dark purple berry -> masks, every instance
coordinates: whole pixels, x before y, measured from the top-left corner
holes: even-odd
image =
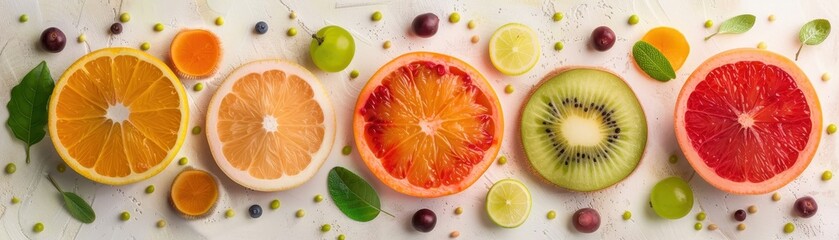
[[[600,224],[600,216],[598,212],[594,209],[590,208],[584,208],[579,210],[574,213],[572,221],[574,226],[577,231],[584,233],[590,233],[595,232],[599,228]]]
[[[418,231],[423,232],[429,232],[433,230],[436,224],[436,214],[432,211],[428,209],[421,209],[414,214],[412,220],[412,224],[414,228]]]
[[[593,46],[596,50],[601,51],[606,51],[610,49],[614,44],[616,40],[615,33],[609,28],[605,26],[600,26],[593,31],[591,37]]]
[[[262,214],[262,209],[260,205],[254,204],[256,205],[252,205],[248,210],[250,217],[255,218],[259,218]]]
[[[63,32],[59,29],[54,27],[50,27],[43,31],[40,37],[41,43],[45,50],[50,52],[55,53],[61,52],[64,48],[66,44],[66,38]]]
[[[735,220],[739,221],[741,222],[745,220],[747,216],[746,211],[742,209],[740,209],[735,211],[733,217],[734,215]]]
[[[259,34],[263,34],[267,33],[268,29],[268,26],[266,22],[262,21],[261,21],[255,24],[254,31]]]
[[[413,31],[420,37],[427,38],[431,37],[436,34],[438,29],[439,19],[435,14],[431,13],[426,13],[417,16],[413,21],[412,24]]]
[[[113,23],[110,27],[110,32],[113,34],[118,34],[122,33],[123,29],[123,27],[121,23],[117,22],[118,23]]]
[[[813,198],[809,196],[805,196],[800,198],[795,201],[795,209],[800,216],[806,218],[813,217],[811,216],[815,215],[818,209],[818,206],[816,202]]]

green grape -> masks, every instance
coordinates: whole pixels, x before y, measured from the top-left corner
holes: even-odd
[[[355,45],[354,40],[351,34],[343,28],[336,26],[328,26],[321,29],[315,34],[312,35],[312,39],[309,51],[311,57],[316,66],[322,70],[329,72],[337,72],[346,68],[353,58],[355,51]]]
[[[669,219],[678,219],[687,215],[692,208],[694,200],[692,191],[689,185],[681,177],[669,177],[657,183],[653,188],[650,195],[650,204],[654,211],[661,217]]]

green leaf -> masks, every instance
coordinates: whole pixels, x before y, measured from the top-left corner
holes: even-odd
[[[42,61],[39,65],[34,68],[22,79],[21,83],[12,88],[10,100],[7,105],[9,116],[7,124],[10,128],[16,137],[25,143],[26,157],[26,163],[30,163],[30,147],[42,140],[46,132],[45,128],[48,118],[47,104],[54,87],[54,82],[49,72],[46,62]]]
[[[391,216],[394,215],[381,210],[380,201],[377,193],[370,184],[360,177],[352,172],[342,167],[335,167],[329,172],[327,181],[328,189],[330,195],[337,206],[345,215],[354,220],[362,222],[367,222],[372,220],[378,216],[379,212],[383,212]]]
[[[676,78],[675,72],[670,63],[662,53],[652,45],[644,41],[639,41],[633,46],[632,53],[635,61],[644,72],[651,77],[657,80],[665,82],[670,80]]]
[[[707,40],[714,36],[718,34],[735,34],[744,33],[751,29],[755,23],[756,17],[750,14],[742,14],[729,19],[721,23],[717,32],[705,38]]]
[[[830,22],[825,19],[815,19],[803,25],[799,33],[799,39],[802,43],[797,52],[795,59],[797,60],[800,53],[804,45],[816,45],[822,43],[829,35],[831,28]]]
[[[65,207],[72,217],[84,223],[92,223],[95,219],[95,213],[91,206],[83,199],[76,194],[71,192],[66,192],[62,191],[51,175],[46,175],[49,180],[59,193],[61,193],[63,198]]]

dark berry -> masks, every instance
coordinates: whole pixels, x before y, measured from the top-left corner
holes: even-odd
[[[414,214],[412,220],[412,224],[414,228],[418,231],[423,232],[429,232],[433,230],[436,224],[436,214],[432,211],[428,209],[421,209]]]
[[[439,19],[435,14],[431,13],[426,13],[417,16],[413,21],[412,24],[413,31],[420,37],[427,38],[431,37],[436,34],[438,29]]]
[[[110,27],[110,32],[113,34],[118,34],[122,33],[123,29],[123,27],[121,23],[117,22],[118,23],[113,23]]]
[[[255,205],[252,205],[248,210],[250,217],[255,218],[259,218],[262,214],[262,209],[260,205]]]
[[[741,209],[734,211],[734,216],[735,220],[739,221],[741,222],[745,220],[747,216],[746,211],[742,209]]]
[[[40,37],[41,43],[45,50],[50,52],[55,53],[61,52],[64,48],[66,44],[66,38],[63,32],[59,29],[54,27],[50,27],[43,31]]]
[[[616,40],[615,33],[609,28],[605,26],[600,26],[593,31],[591,37],[593,46],[596,50],[601,51],[606,51],[610,49],[614,44]]]
[[[818,209],[818,206],[816,202],[813,198],[809,196],[805,196],[800,198],[795,201],[795,209],[800,216],[806,218],[813,217],[811,216],[815,215]]]
[[[574,226],[577,231],[584,233],[590,233],[594,232],[599,228],[600,224],[600,217],[599,213],[595,210],[591,208],[584,208],[579,210],[574,213],[572,221]]]
[[[263,34],[267,33],[268,29],[268,24],[263,21],[257,22],[254,28],[254,31],[259,34]]]

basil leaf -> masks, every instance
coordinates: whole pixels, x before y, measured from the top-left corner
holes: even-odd
[[[830,22],[825,19],[815,19],[803,25],[799,33],[799,39],[802,43],[795,55],[796,61],[804,45],[816,45],[822,43],[829,35],[831,28]]]
[[[7,123],[17,139],[21,140],[25,143],[26,157],[26,163],[30,163],[30,147],[43,139],[46,132],[45,128],[48,118],[47,104],[54,87],[54,82],[49,72],[46,62],[42,61],[39,65],[32,69],[22,80],[18,85],[12,88],[10,100],[7,105],[9,116]]]
[[[378,216],[379,212],[383,212],[391,216],[394,215],[381,210],[380,201],[377,193],[368,182],[357,175],[342,167],[335,167],[329,172],[327,181],[328,189],[330,195],[337,206],[347,217],[360,222],[367,222],[372,220]]]
[[[652,45],[644,41],[639,41],[633,46],[632,53],[635,61],[642,70],[649,76],[657,80],[665,82],[670,80],[676,78],[675,72],[670,63],[662,53]]]
[[[46,175],[48,179],[51,183],[62,196],[65,204],[64,203],[65,207],[72,217],[84,223],[92,223],[95,219],[95,213],[91,206],[83,199],[76,194],[71,192],[64,192],[50,175]]]
[[[744,33],[751,29],[755,23],[756,17],[750,14],[742,14],[729,19],[721,23],[719,28],[717,32],[705,38],[707,40],[714,36],[718,34],[735,34]]]

